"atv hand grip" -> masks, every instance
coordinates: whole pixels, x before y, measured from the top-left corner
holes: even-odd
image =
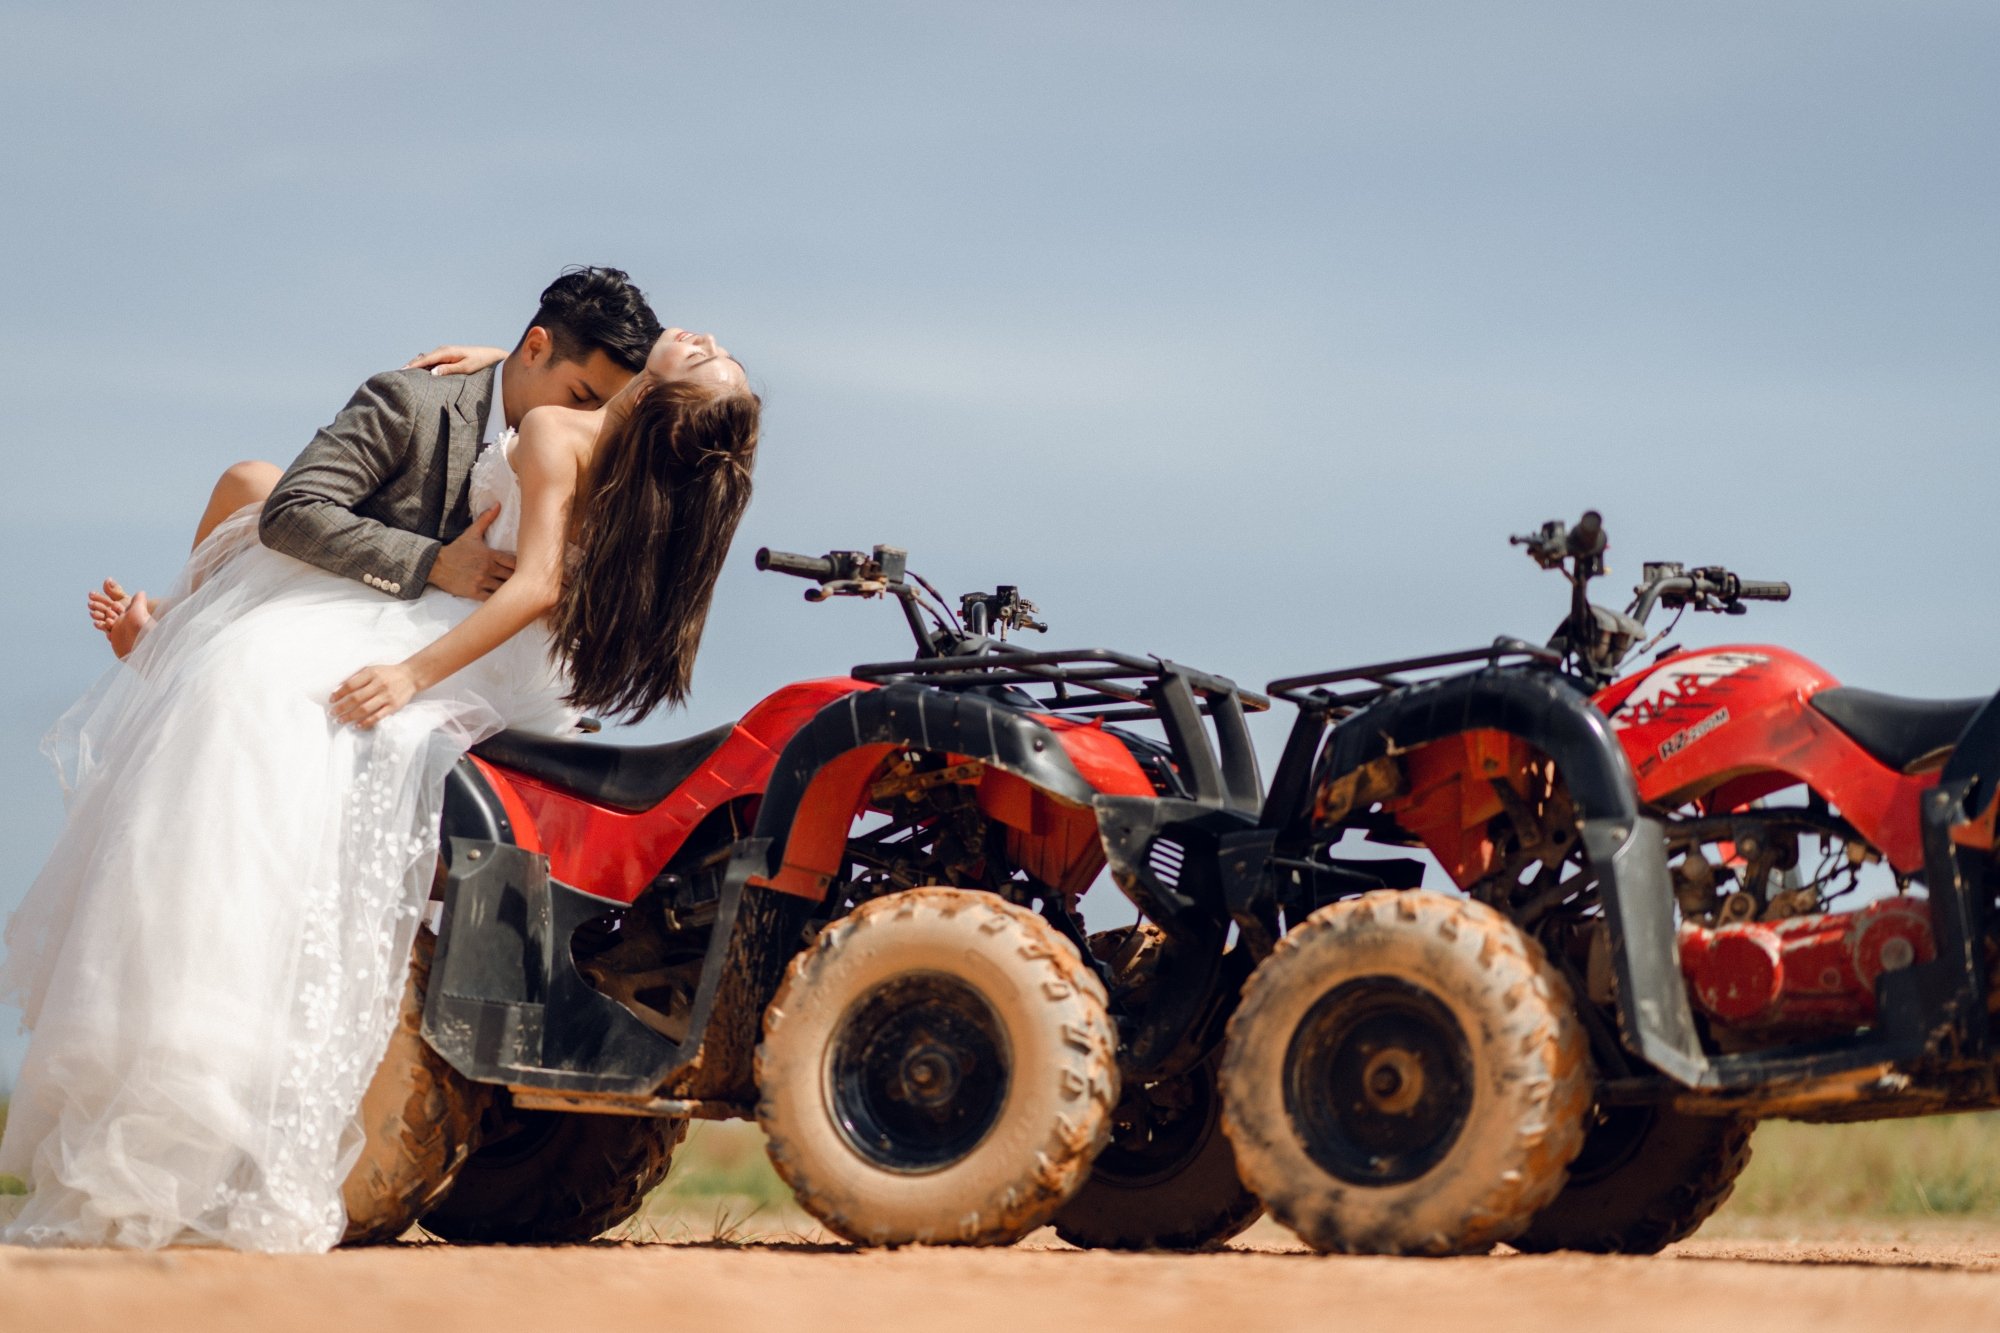
[[[761,547],[755,555],[756,568],[761,571],[771,571],[822,582],[831,581],[839,576],[833,561],[825,557],[810,557]]]
[[[1739,598],[1751,600],[1787,601],[1792,593],[1789,582],[1741,580],[1738,593]]]

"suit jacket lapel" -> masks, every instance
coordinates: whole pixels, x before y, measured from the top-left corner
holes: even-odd
[[[477,455],[488,412],[503,410],[493,399],[495,371],[489,368],[472,375],[460,377],[460,387],[452,403],[447,445],[448,457],[445,526],[450,529],[471,519],[468,511],[470,473]]]
[[[461,421],[473,429],[475,444],[483,428],[487,411],[492,402],[496,373],[496,367],[489,367],[474,374],[458,377],[460,386],[454,401],[454,410]]]

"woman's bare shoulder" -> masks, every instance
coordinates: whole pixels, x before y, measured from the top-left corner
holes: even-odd
[[[581,462],[597,438],[602,418],[602,411],[584,411],[558,406],[543,406],[531,409],[522,419],[516,446],[517,458],[532,465],[549,466],[561,460]]]

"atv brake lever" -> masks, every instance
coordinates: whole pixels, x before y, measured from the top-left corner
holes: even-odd
[[[886,591],[889,585],[885,579],[839,579],[827,582],[806,590],[804,596],[808,602],[817,603],[838,596],[875,597]]]

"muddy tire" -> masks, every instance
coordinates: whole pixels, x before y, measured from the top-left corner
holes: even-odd
[[[1279,1221],[1321,1252],[1439,1255],[1481,1252],[1520,1233],[1557,1194],[1581,1145],[1592,1090],[1586,1048],[1567,985],[1532,940],[1484,904],[1423,891],[1378,891],[1322,908],[1286,936],[1252,975],[1230,1027],[1223,1070],[1224,1120],[1244,1180]]]
[[[927,886],[877,898],[827,926],[793,962],[767,1014],[755,1065],[761,1123],[773,1164],[806,1210],[834,1232],[858,1244],[1009,1244],[1046,1223],[1082,1184],[1107,1137],[1118,1090],[1114,1030],[1102,986],[1071,945],[1035,914],[984,892]]]
[[[1650,1254],[1691,1235],[1727,1200],[1750,1157],[1754,1121],[1732,1117],[1687,1116],[1667,1108],[1619,1107],[1604,1109],[1588,1131],[1565,1188],[1510,1244],[1527,1252],[1570,1250],[1604,1253]]]
[[[1240,1180],[1231,1146],[1221,1127],[1221,1096],[1217,1081],[1219,1056],[1184,1075],[1158,1083],[1127,1087],[1113,1115],[1112,1141],[1098,1156],[1082,1189],[1055,1215],[1055,1230],[1064,1241],[1081,1248],[1192,1251],[1220,1246],[1252,1225],[1264,1210],[1261,1201]]]
[[[485,1138],[438,1204],[423,1217],[423,1228],[444,1239],[462,1244],[556,1244],[588,1242],[638,1213],[649,1193],[665,1179],[687,1124],[686,1120],[572,1112],[526,1111],[509,1108],[489,1121]]]
[[[426,927],[417,936],[399,1018],[383,1060],[364,1095],[359,1115],[366,1137],[361,1156],[348,1174],[341,1190],[348,1220],[343,1245],[389,1242],[404,1234],[449,1186],[468,1155],[491,1090],[463,1078],[432,1050],[421,1034],[422,1012],[437,937]]]

